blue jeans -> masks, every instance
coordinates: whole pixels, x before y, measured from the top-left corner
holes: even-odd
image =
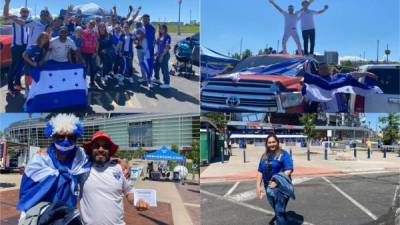
[[[163,76],[163,80],[165,84],[169,85],[170,83],[170,78],[168,64],[170,57],[170,53],[166,53],[163,58],[161,64],[159,61],[159,57],[156,58],[155,73],[155,79],[159,80],[160,79],[159,74],[160,69],[161,69]]]
[[[147,76],[146,71],[144,67],[144,63],[145,49],[138,49],[136,50],[137,54],[137,57],[141,73],[141,76],[143,79],[147,79]]]
[[[26,45],[16,45],[11,48],[12,63],[7,75],[8,83],[8,89],[10,90],[14,90],[14,82],[15,84],[16,85],[21,85],[20,81],[24,64],[24,59],[23,61],[22,55],[26,48]]]
[[[122,61],[121,59],[120,69],[119,73],[126,76],[127,77],[131,77],[133,73],[133,64],[132,66],[133,58],[133,54],[129,52],[123,52]]]
[[[90,82],[94,82],[94,78],[97,71],[96,56],[96,54],[91,54],[83,53],[81,54],[86,66],[86,74],[87,72],[90,76]]]
[[[286,208],[289,198],[285,196],[280,192],[279,191],[268,188],[266,191],[267,197],[267,199],[269,203],[274,210],[274,212],[276,217],[276,221],[277,225],[287,225],[288,223],[286,215]]]

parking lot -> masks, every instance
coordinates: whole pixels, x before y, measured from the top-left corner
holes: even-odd
[[[334,176],[307,178],[294,178],[296,200],[290,200],[287,209],[290,224],[340,225],[352,225],[369,224],[376,220],[383,220],[387,217],[389,217],[388,213],[392,205],[396,198],[400,198],[398,193],[396,197],[396,189],[399,189],[400,179],[399,173],[387,172],[385,173],[363,173],[344,176]],[[239,181],[237,182],[211,183],[201,185],[201,196],[202,224],[214,225],[235,224],[266,224],[273,216],[273,211],[265,199],[261,200],[256,196],[255,189],[255,181]]]
[[[161,89],[157,84],[150,90],[145,83],[141,83],[137,80],[142,76],[138,72],[139,68],[136,56],[133,64],[136,71],[134,75],[134,84],[125,81],[125,86],[116,88],[117,80],[110,80],[105,87],[99,83],[94,87],[89,88],[88,95],[88,99],[89,105],[85,111],[100,113],[112,111],[113,112],[160,112],[164,111],[173,112],[197,112],[200,97],[199,82],[199,68],[194,66],[195,75],[175,76],[171,76],[171,88],[167,89]],[[6,74],[2,73],[1,76],[0,99],[0,112],[24,112],[24,104],[26,99],[23,91],[15,96],[8,95],[7,85],[5,79]],[[187,33],[180,36],[171,33],[172,41],[171,46],[173,47],[178,41],[192,35]],[[171,49],[170,69],[172,69],[172,65],[177,61]],[[160,75],[162,82],[162,73]]]

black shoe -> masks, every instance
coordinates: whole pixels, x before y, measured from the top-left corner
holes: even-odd
[[[275,225],[276,217],[275,215],[269,222],[268,225]]]

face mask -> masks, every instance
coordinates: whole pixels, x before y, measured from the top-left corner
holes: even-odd
[[[61,154],[66,154],[68,153],[75,148],[73,141],[66,139],[64,140],[56,140],[54,144]]]

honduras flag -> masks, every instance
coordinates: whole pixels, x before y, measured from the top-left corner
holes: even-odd
[[[43,66],[32,69],[31,74],[33,79],[26,103],[26,112],[50,112],[69,107],[85,107],[88,105],[87,94],[87,87],[84,74],[84,66],[79,64],[57,63],[52,64],[47,64]]]
[[[26,211],[28,210],[38,203],[44,201],[52,202],[57,201],[62,201],[70,207],[76,207],[78,192],[77,190],[78,176],[90,172],[91,164],[83,149],[76,147],[76,151],[71,156],[71,160],[65,164],[61,164],[56,158],[55,150],[53,146],[48,148],[48,155],[45,156],[36,154],[29,163],[25,169],[20,188],[19,199],[17,210],[22,211]]]
[[[299,72],[301,70],[304,68],[304,64],[308,62],[307,59],[303,58],[301,59],[293,59],[273,64],[266,66],[261,66],[249,68],[242,69],[239,73],[259,74],[272,75],[281,75],[283,74],[287,76],[296,76]]]
[[[350,74],[337,74],[333,76],[328,80],[325,79],[320,76],[305,72],[304,77],[304,85],[302,91],[303,95],[307,100],[317,102],[324,103],[325,107],[324,111],[329,112],[336,112],[343,111],[342,107],[344,103],[342,98],[340,98],[340,94],[354,94],[366,97],[372,95],[379,94],[383,93],[381,89],[377,86],[375,80],[369,80],[365,84],[361,83]]]

